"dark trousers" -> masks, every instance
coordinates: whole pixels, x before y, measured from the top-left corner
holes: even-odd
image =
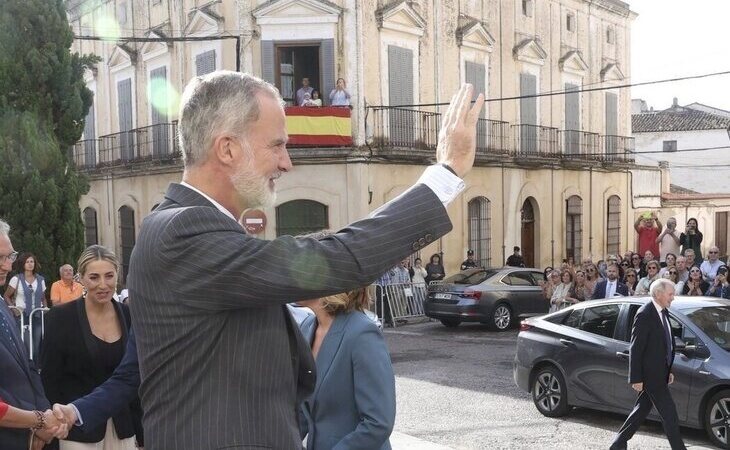
[[[677,450],[686,449],[680,433],[676,408],[666,383],[659,386],[652,386],[649,388],[645,385],[643,390],[639,395],[633,409],[622,426],[610,448],[618,450],[627,448],[627,443],[638,429],[651,411],[653,404],[661,417],[663,428],[673,450]]]

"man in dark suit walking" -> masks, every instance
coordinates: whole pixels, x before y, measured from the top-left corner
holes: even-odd
[[[252,448],[301,449],[296,407],[315,387],[314,363],[310,350],[285,306],[288,302],[322,297],[367,285],[399,261],[452,230],[445,206],[464,190],[463,176],[471,169],[475,157],[476,123],[484,101],[481,94],[472,108],[472,87],[466,84],[453,99],[442,124],[436,158],[438,164],[427,168],[417,184],[361,221],[323,239],[283,237],[270,241],[249,237],[238,222],[244,211],[273,205],[276,179],[293,168],[286,147],[286,120],[279,93],[273,86],[255,77],[238,72],[218,71],[190,81],[181,99],[179,132],[185,167],[182,183],[170,185],[164,201],[144,220],[131,258],[128,282],[141,377],[140,395],[144,409],[145,442],[147,450],[174,449]]]
[[[628,441],[638,429],[650,412],[653,404],[661,417],[664,429],[673,450],[686,448],[681,437],[676,408],[668,387],[673,381],[671,370],[674,357],[674,343],[668,318],[668,309],[674,297],[675,284],[667,279],[658,279],[652,283],[650,290],[652,301],[644,305],[637,311],[632,332],[630,355],[629,383],[639,394],[634,408],[619,431],[611,447],[612,450],[625,449]]]
[[[607,278],[596,284],[591,299],[605,299],[617,296],[629,296],[629,290],[627,285],[623,283],[618,279],[619,269],[618,265],[615,262],[607,266],[606,273]]]

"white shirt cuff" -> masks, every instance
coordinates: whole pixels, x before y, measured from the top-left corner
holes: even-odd
[[[76,406],[72,403],[69,404],[69,405],[75,412],[77,419],[76,423],[72,424],[75,426],[81,426],[83,425],[83,421],[79,411]]]
[[[465,184],[463,180],[441,165],[432,165],[427,168],[417,182],[428,186],[438,197],[441,202],[446,206],[454,200],[465,188]]]

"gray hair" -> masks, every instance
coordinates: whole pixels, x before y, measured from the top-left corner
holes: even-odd
[[[0,220],[0,237],[5,236],[9,236],[10,231],[10,227],[8,223],[1,219]]]
[[[652,297],[656,299],[659,292],[665,293],[669,291],[669,290],[674,291],[675,289],[675,284],[671,280],[664,278],[660,278],[651,283],[649,291]]]
[[[73,271],[73,266],[70,264],[64,264],[59,267],[59,275],[60,275],[64,268],[68,267],[72,269]]]
[[[248,131],[248,126],[258,120],[260,112],[259,103],[256,96],[261,93],[268,95],[283,104],[281,97],[277,89],[266,81],[249,74],[231,71],[219,70],[206,75],[193,78],[187,85],[182,95],[181,99],[178,129],[180,146],[183,156],[185,167],[191,167],[205,160],[207,152],[216,136],[223,131],[241,135]]]

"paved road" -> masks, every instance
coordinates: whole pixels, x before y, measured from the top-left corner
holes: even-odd
[[[409,436],[458,449],[607,449],[625,416],[576,408],[566,417],[559,419],[547,418],[538,413],[527,393],[520,390],[513,382],[512,369],[517,331],[498,333],[489,331],[481,324],[464,324],[454,329],[447,329],[437,322],[425,322],[384,330],[396,372],[397,394],[397,418],[395,430]],[[630,442],[631,448],[652,449],[669,449],[659,423],[648,422]],[[682,429],[687,447],[695,449],[712,448],[702,430]]]

